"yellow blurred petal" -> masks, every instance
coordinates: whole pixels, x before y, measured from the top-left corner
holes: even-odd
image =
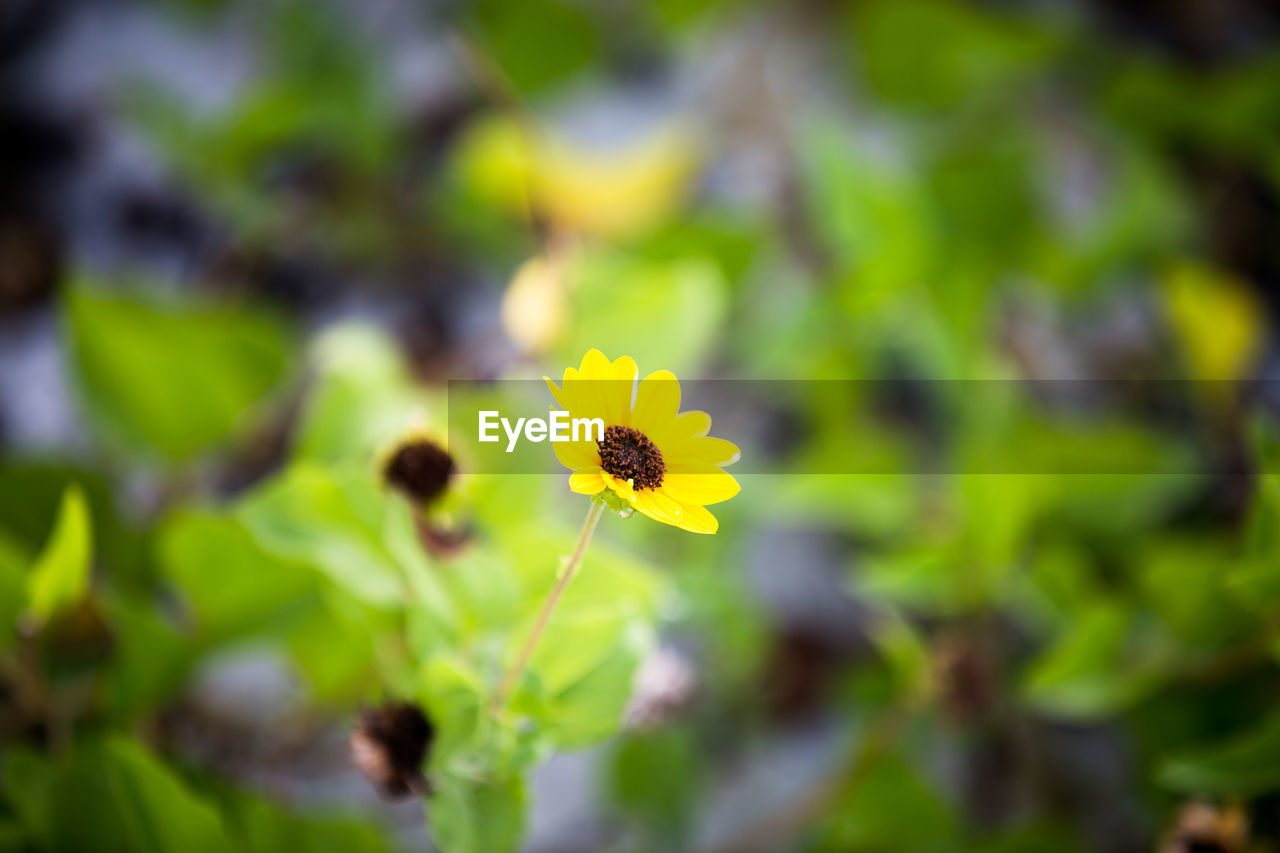
[[[505,116],[496,115],[483,118],[471,124],[464,132],[458,143],[455,165],[463,184],[471,194],[489,205],[503,209],[524,219],[528,216],[533,202],[534,173],[538,170],[539,153],[532,137],[517,121]]]
[[[611,238],[631,236],[648,230],[670,217],[685,196],[700,157],[694,138],[689,133],[673,128],[649,136],[629,148],[618,151],[591,150],[556,141],[539,152],[532,169],[533,198],[536,204],[550,219],[567,228],[584,233]]]
[[[1196,264],[1184,263],[1171,270],[1166,283],[1166,305],[1173,330],[1180,341],[1192,378],[1203,380],[1232,380],[1244,376],[1260,353],[1263,335],[1262,312],[1256,298],[1243,283],[1222,271]]]
[[[604,490],[606,484],[601,474],[601,470],[597,467],[589,470],[576,471],[570,475],[569,484],[571,491],[579,494],[594,495]]]
[[[728,500],[739,493],[741,487],[732,476],[724,472],[703,474],[671,473],[665,475],[661,487],[669,496],[683,504],[698,505],[710,505]]]
[[[550,348],[559,337],[565,326],[568,308],[563,263],[552,262],[545,257],[539,256],[527,260],[515,273],[504,296],[501,307],[501,319],[507,334],[526,351],[543,352]]]

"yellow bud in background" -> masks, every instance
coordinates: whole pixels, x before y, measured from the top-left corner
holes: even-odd
[[[535,156],[532,134],[514,119],[492,116],[472,124],[459,144],[455,166],[463,182],[471,194],[486,204],[523,216],[531,212],[530,192]]]
[[[1165,306],[1171,327],[1182,349],[1188,373],[1196,380],[1235,380],[1247,375],[1261,351],[1264,331],[1260,304],[1245,284],[1227,273],[1201,264],[1185,262],[1173,267],[1166,277]]]
[[[566,265],[568,261],[563,250],[533,257],[523,263],[512,278],[502,302],[501,317],[504,329],[514,342],[527,352],[542,353],[552,348],[565,328],[568,308]]]
[[[697,165],[696,145],[691,134],[670,125],[621,150],[599,151],[573,147],[565,143],[553,143],[538,161],[535,175],[534,196],[540,209],[554,222],[583,234],[618,239],[637,235],[652,229],[673,215],[685,198]]]
[[[459,145],[458,168],[467,187],[482,201],[523,217],[534,211],[559,230],[608,239],[624,239],[645,233],[669,219],[685,200],[702,158],[695,133],[683,125],[670,123],[620,148],[594,148],[573,143],[549,132],[545,134],[513,118],[491,117],[476,124]]]

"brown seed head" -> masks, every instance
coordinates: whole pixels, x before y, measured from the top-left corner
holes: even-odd
[[[428,788],[421,769],[434,736],[434,730],[430,722],[418,707],[409,703],[393,703],[362,711],[350,739],[350,752],[354,764],[385,797],[400,798],[412,793],[425,793]]]
[[[399,446],[384,466],[384,476],[387,483],[421,504],[429,504],[441,496],[447,488],[455,468],[453,460],[447,451],[432,441],[424,439],[415,439]]]
[[[1249,842],[1248,821],[1243,809],[1238,805],[1219,807],[1203,802],[1194,801],[1186,804],[1180,809],[1175,825],[1163,841],[1160,848],[1161,853],[1243,853]]]

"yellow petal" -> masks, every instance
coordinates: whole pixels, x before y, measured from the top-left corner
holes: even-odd
[[[602,491],[606,485],[601,474],[601,470],[598,468],[576,471],[570,475],[569,484],[571,491],[579,494],[594,495]]]
[[[666,446],[658,445],[668,470],[678,473],[696,472],[700,466],[730,464],[739,458],[740,452],[736,445],[723,439],[703,436],[668,442]]]
[[[556,457],[565,467],[575,470],[582,470],[599,467],[600,463],[598,448],[595,442],[580,441],[578,442],[552,442],[551,446]]]
[[[718,529],[718,521],[713,514],[702,506],[686,506],[678,523],[678,527],[691,532],[705,534],[715,534]]]
[[[678,380],[670,371],[661,370],[650,374],[640,384],[637,391],[635,406],[632,413],[631,425],[645,433],[657,432],[675,418],[679,409],[680,391]]]
[[[680,443],[689,439],[704,436],[710,431],[711,419],[707,413],[696,410],[679,413],[674,419],[663,424],[651,425],[644,433],[658,445],[660,450]]]
[[[602,470],[600,475],[604,483],[617,494],[634,505],[637,498],[637,494],[634,490],[633,485],[628,481],[617,478]]]
[[[602,389],[605,398],[606,424],[630,425],[631,421],[632,402],[638,370],[635,362],[630,356],[623,356],[613,362],[610,368],[609,382],[605,383]]]
[[[612,363],[599,349],[591,348],[583,357],[576,377],[585,380],[611,379]]]
[[[660,498],[657,490],[645,490],[635,494],[634,507],[645,515],[657,521],[668,524],[675,525],[679,524],[679,505],[664,496]]]
[[[634,360],[625,356],[612,362],[600,351],[593,348],[584,355],[579,371],[571,378],[567,369],[565,380],[566,404],[574,417],[602,417],[607,425],[628,425],[637,370]]]
[[[547,385],[553,397],[560,408],[566,410],[571,410],[568,404],[569,395],[552,381],[550,378],[544,375],[543,378]]]
[[[717,473],[669,473],[664,476],[661,489],[673,499],[683,504],[704,506],[725,501],[735,496],[740,490],[740,486],[734,478],[721,470]]]

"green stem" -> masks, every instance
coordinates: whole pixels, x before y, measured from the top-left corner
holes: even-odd
[[[603,503],[592,500],[573,552],[563,567],[538,616],[533,628],[512,665],[508,668],[492,698],[490,708],[493,713],[500,712],[505,706],[513,689],[524,671],[562,595],[578,569],[604,509]]]

